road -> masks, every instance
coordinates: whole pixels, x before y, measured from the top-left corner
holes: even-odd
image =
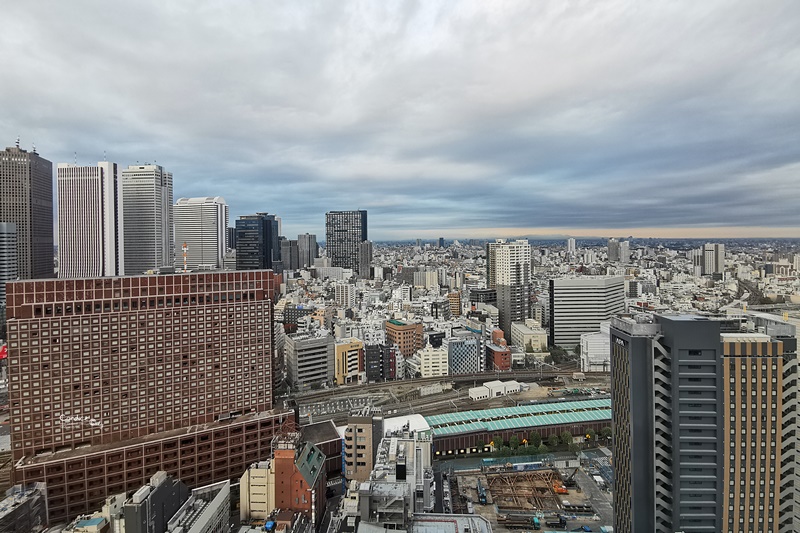
[[[609,525],[613,524],[613,514],[612,497],[611,493],[601,490],[589,475],[585,473],[583,469],[579,469],[576,473],[575,478],[579,486],[584,492],[594,508],[596,513],[600,518],[600,525]]]

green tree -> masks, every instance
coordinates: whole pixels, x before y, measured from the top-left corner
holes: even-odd
[[[528,340],[525,347],[526,353],[532,353],[534,352],[532,342],[531,340]]]
[[[484,439],[478,439],[476,443],[476,446],[479,452],[483,450],[486,444],[485,443],[483,440]]]
[[[544,444],[543,443],[539,445],[537,449],[538,454],[546,454],[549,452],[549,448]]]
[[[570,431],[563,431],[560,436],[560,440],[563,445],[568,446],[573,443],[573,437]]]
[[[492,437],[492,443],[495,449],[499,449],[503,447],[504,443],[503,439],[501,435],[497,434]]]
[[[576,356],[580,356],[581,354],[581,346],[582,345],[578,344],[574,347],[573,352]]]
[[[554,433],[549,436],[548,440],[548,444],[550,447],[555,449],[559,444],[560,440],[558,435]]]
[[[542,437],[538,431],[532,431],[529,436],[529,445],[537,448],[541,445],[542,441]]]
[[[592,443],[596,440],[597,436],[595,431],[591,428],[587,428],[584,432],[584,437],[585,435],[586,439]]]
[[[580,445],[574,442],[570,444],[568,448],[571,453],[579,454],[580,450]]]
[[[512,435],[509,440],[509,445],[511,449],[515,450],[519,447],[520,441],[520,440],[516,435]]]
[[[612,431],[611,427],[606,426],[601,429],[601,436],[605,439],[610,439],[612,435]]]

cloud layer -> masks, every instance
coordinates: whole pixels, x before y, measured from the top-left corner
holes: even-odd
[[[306,231],[324,234],[324,212],[335,209],[368,209],[372,239],[443,235],[457,237],[554,230],[595,235],[594,229],[668,228],[689,234],[755,226],[791,232],[800,228],[800,4],[792,1],[759,3],[722,1],[637,3],[619,1],[399,2],[94,2],[46,2],[14,2],[3,7],[0,135],[9,146],[17,135],[52,161],[93,162],[104,154],[123,165],[155,160],[174,173],[176,197],[224,195],[234,216],[265,210],[282,216],[287,236]]]

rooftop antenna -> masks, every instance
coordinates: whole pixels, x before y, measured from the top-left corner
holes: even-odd
[[[76,167],[77,165],[77,152],[74,152],[74,163]]]
[[[32,145],[32,151],[35,155],[37,153],[36,150],[36,146],[34,142]]]
[[[20,136],[18,135],[16,139],[16,148],[19,148],[20,146]]]
[[[106,155],[106,151],[104,149],[103,156],[103,161],[107,161]]]

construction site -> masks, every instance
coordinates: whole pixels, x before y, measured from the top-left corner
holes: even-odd
[[[495,514],[498,522],[502,523],[505,517],[520,514],[545,517],[559,514],[592,516],[594,512],[591,504],[578,486],[574,478],[578,468],[570,469],[563,474],[554,468],[548,468],[537,464],[510,464],[494,466],[490,469],[455,471],[450,479],[456,483],[452,494],[458,494],[460,498],[453,498],[453,512]],[[481,509],[477,506],[488,506]]]

